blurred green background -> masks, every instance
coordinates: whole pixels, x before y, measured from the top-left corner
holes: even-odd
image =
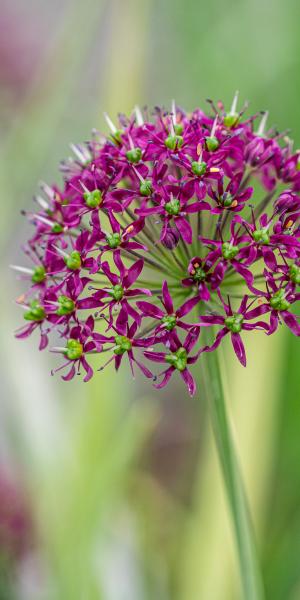
[[[19,310],[13,301],[23,287],[8,270],[8,263],[23,263],[19,246],[29,232],[19,210],[29,207],[39,179],[52,183],[58,178],[57,162],[70,154],[69,143],[88,139],[91,128],[106,129],[102,114],[105,109],[113,119],[118,111],[130,112],[135,104],[169,106],[172,99],[188,109],[204,105],[206,97],[223,100],[228,107],[237,88],[242,102],[249,98],[251,111],[270,109],[270,122],[280,129],[291,128],[296,147],[300,145],[300,63],[299,2],[295,0],[216,0],[212,2],[190,0],[0,0],[0,96],[1,282],[0,522],[0,600],[240,600],[242,596],[228,510],[199,377],[197,398],[190,400],[180,382],[157,394],[147,382],[131,380],[125,367],[117,377],[109,368],[85,385],[80,381],[65,384],[49,375],[53,359],[37,350],[35,339],[17,343],[12,332],[20,322]],[[257,333],[248,342],[249,365],[245,371],[235,363],[230,348],[225,346],[223,361],[229,410],[253,515],[268,600],[300,600],[300,440],[299,345],[289,332],[280,331],[272,341]]]

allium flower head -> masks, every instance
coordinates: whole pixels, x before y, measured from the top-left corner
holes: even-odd
[[[210,101],[208,113],[200,109],[188,114],[173,103],[170,111],[157,108],[151,116],[137,108],[129,118],[121,115],[117,126],[105,115],[111,133],[104,137],[94,130],[91,141],[83,145],[71,145],[75,156],[62,163],[63,186],[42,184],[41,194],[36,197],[37,209],[25,214],[35,230],[24,249],[30,265],[17,268],[30,287],[17,301],[24,309],[25,324],[16,334],[22,339],[37,330],[40,335],[40,349],[46,348],[50,335],[56,341],[51,350],[64,358],[56,370],[64,369],[63,379],[71,379],[81,368],[87,381],[94,374],[90,362],[100,371],[110,362],[118,369],[123,361],[128,361],[133,374],[137,368],[159,388],[166,385],[173,373],[178,372],[193,395],[196,386],[188,366],[201,359],[202,352],[214,351],[226,335],[230,334],[235,354],[242,365],[247,365],[243,340],[250,331],[260,329],[270,336],[282,322],[298,337],[300,328],[293,306],[300,298],[297,288],[300,282],[300,152],[294,152],[289,138],[267,127],[267,112],[245,118],[245,111],[237,112],[237,94],[228,112],[219,101],[217,107]],[[212,343],[208,346],[204,333],[209,328],[212,332]],[[163,371],[153,374],[155,363],[161,363]]]

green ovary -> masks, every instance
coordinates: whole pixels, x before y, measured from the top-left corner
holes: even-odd
[[[118,335],[115,338],[116,347],[114,349],[114,353],[117,355],[121,355],[130,350],[131,350],[132,346],[132,341],[131,343],[130,339],[125,336]]]
[[[240,314],[235,314],[231,316],[230,316],[225,319],[225,326],[233,333],[239,333],[242,329],[242,324],[244,319],[242,315]]]
[[[185,370],[187,365],[187,352],[185,348],[181,346],[175,353],[167,355],[165,358],[166,362],[181,372]]]
[[[290,304],[286,298],[285,297],[285,291],[284,289],[280,289],[274,294],[272,296],[270,300],[270,305],[274,310],[281,311],[287,310],[290,306]]]
[[[82,356],[83,352],[83,346],[80,342],[72,338],[67,341],[67,346],[65,352],[66,355],[69,360],[77,360]]]
[[[46,314],[44,308],[40,305],[38,300],[33,300],[30,304],[30,309],[24,313],[24,318],[25,320],[34,321],[39,322],[37,321],[42,321],[46,316]]]

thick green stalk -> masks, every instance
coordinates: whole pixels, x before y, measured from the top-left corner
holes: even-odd
[[[265,596],[256,553],[254,534],[247,501],[229,424],[227,414],[217,350],[210,353],[206,353],[203,357],[205,372],[204,383],[209,406],[209,410],[214,434],[232,518],[238,553],[243,591],[243,599],[248,600],[263,600]]]

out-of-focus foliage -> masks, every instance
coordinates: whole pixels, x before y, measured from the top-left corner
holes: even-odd
[[[252,111],[269,108],[271,122],[281,130],[290,126],[296,147],[300,145],[299,64],[298,4],[296,0],[230,1],[207,3],[196,0],[84,0],[2,0],[0,21],[1,237],[1,349],[0,467],[13,492],[0,483],[0,597],[4,600],[100,599],[107,600],[191,600],[232,600],[240,598],[239,580],[226,502],[199,381],[200,396],[191,402],[180,383],[164,394],[130,380],[126,368],[117,376],[108,369],[86,385],[78,381],[67,385],[49,376],[50,360],[37,351],[34,341],[16,342],[11,334],[21,318],[12,300],[21,290],[7,266],[20,261],[19,243],[26,239],[26,227],[18,211],[29,206],[39,180],[56,181],[58,161],[70,153],[68,142],[87,139],[91,127],[105,128],[102,112],[130,111],[135,103],[169,106],[172,98],[189,109],[204,103],[206,97],[221,98],[228,106],[236,89],[240,90],[241,102],[249,98]],[[274,600],[297,600],[300,596],[300,424],[298,363],[300,352],[297,340],[280,332],[273,343],[260,333],[249,343],[249,365],[246,370],[234,365],[230,347],[223,348],[223,368],[230,411],[250,499],[263,566],[267,598]],[[20,546],[14,542],[18,530]]]

